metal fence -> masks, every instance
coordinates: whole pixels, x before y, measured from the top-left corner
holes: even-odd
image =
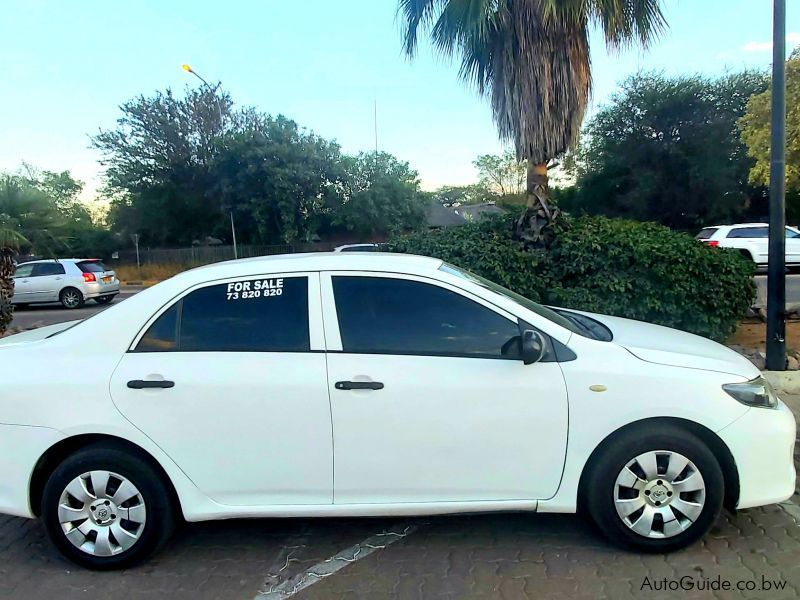
[[[235,259],[235,254],[233,245],[220,245],[218,246],[200,246],[185,248],[173,248],[169,249],[159,248],[140,248],[138,254],[138,264],[142,265],[155,264],[197,266]],[[244,258],[301,252],[329,251],[333,249],[334,244],[321,242],[310,244],[280,245],[237,245],[238,258]],[[134,249],[118,252],[113,262],[125,265],[137,265],[137,253]]]

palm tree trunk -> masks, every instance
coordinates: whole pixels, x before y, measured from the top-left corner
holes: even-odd
[[[527,208],[516,223],[515,233],[526,248],[543,248],[548,246],[552,243],[554,236],[553,226],[559,215],[558,209],[551,205],[548,183],[547,163],[528,164],[526,193],[527,199]]]
[[[15,252],[11,249],[6,247],[0,247],[0,336],[4,333],[12,321],[13,315],[13,306],[10,301],[14,291],[14,283],[13,276],[15,268],[14,261]]]

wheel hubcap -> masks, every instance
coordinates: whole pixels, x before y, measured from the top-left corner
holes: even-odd
[[[75,292],[67,292],[64,296],[65,304],[70,307],[77,306],[79,299]]]
[[[617,477],[614,488],[614,500],[617,514],[626,525],[641,536],[652,538],[665,538],[674,536],[689,528],[701,514],[705,503],[705,484],[701,473],[691,461],[677,452],[658,450],[641,454],[626,464]]]
[[[96,556],[111,556],[125,551],[132,547],[140,537],[146,521],[146,510],[143,498],[137,488],[127,479],[113,472],[99,470],[85,473],[72,480],[61,494],[58,510],[58,517],[63,533],[74,546],[87,553]]]

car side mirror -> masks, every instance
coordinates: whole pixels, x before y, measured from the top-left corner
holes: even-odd
[[[532,364],[541,361],[545,354],[546,344],[544,337],[538,332],[530,329],[522,331],[521,346],[521,352],[523,361],[525,365]]]

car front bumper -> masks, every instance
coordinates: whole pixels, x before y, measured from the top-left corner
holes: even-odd
[[[737,507],[741,509],[785,501],[793,495],[795,489],[796,473],[793,454],[796,436],[796,423],[792,412],[783,402],[779,402],[777,409],[751,408],[741,417],[717,433],[732,452],[739,474],[740,491]]]
[[[30,485],[34,469],[40,457],[50,448],[64,437],[62,433],[54,429],[42,427],[0,424],[0,513],[23,517],[35,517],[30,502]]]

